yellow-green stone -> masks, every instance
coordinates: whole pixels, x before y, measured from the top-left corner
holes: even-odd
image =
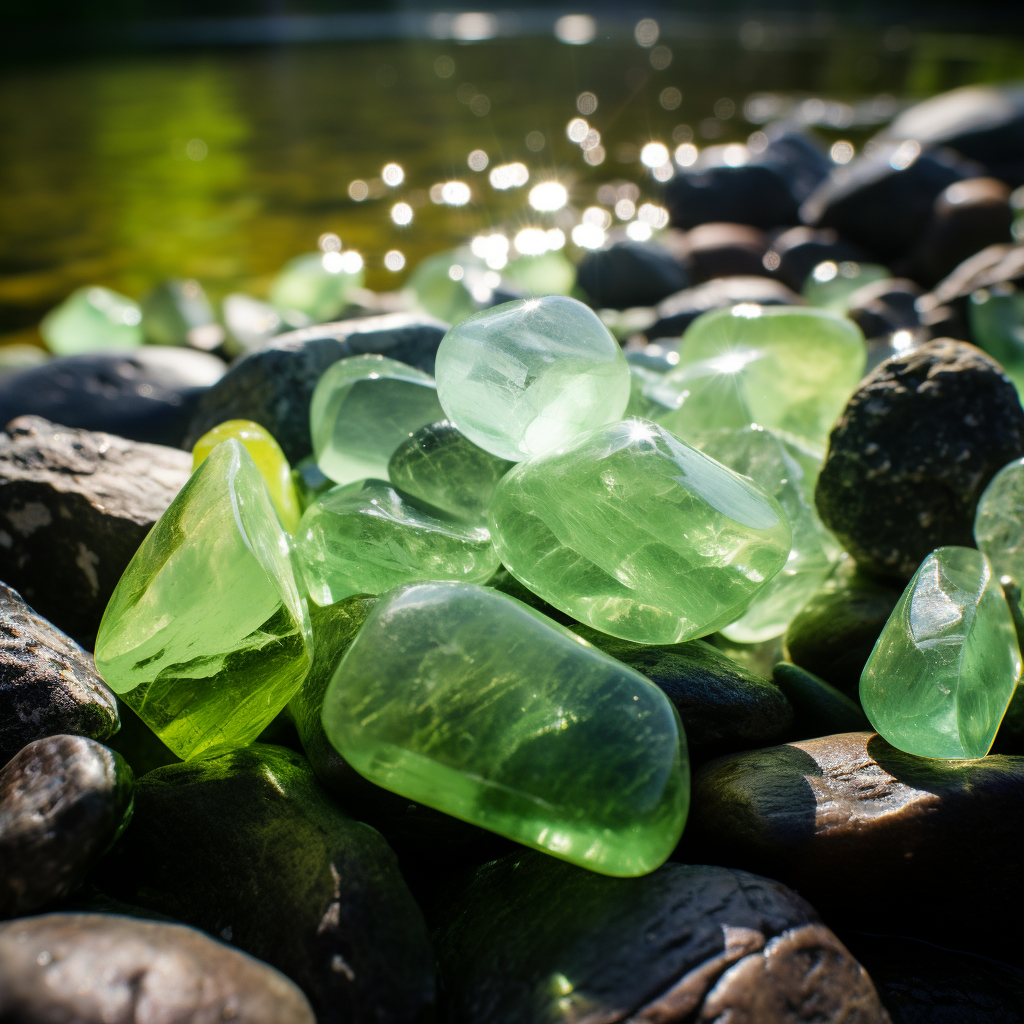
[[[306,607],[295,581],[287,536],[280,525],[264,481],[245,448],[235,438],[220,443],[194,473],[143,542],[117,586],[103,616],[95,648],[96,666],[107,683],[175,754],[185,759],[211,755],[251,742],[282,709],[303,680],[311,661],[311,635]]]
[[[1008,576],[1018,588],[1024,588],[1024,459],[1018,459],[1004,466],[993,478],[984,491],[978,504],[974,526],[974,537],[978,547],[989,559],[997,577]]]
[[[103,349],[129,349],[141,345],[144,339],[141,324],[142,316],[140,308],[134,301],[107,288],[95,286],[79,289],[44,317],[40,325],[40,331],[49,349],[59,355],[72,355]]]
[[[752,483],[648,421],[634,419],[600,427],[577,437],[561,448],[517,465],[496,487],[489,514],[492,538],[502,562],[526,587],[563,612],[608,634],[643,643],[670,644],[705,635],[739,619],[759,591],[784,567],[791,549],[791,529],[781,506]]]
[[[350,289],[362,286],[364,277],[362,269],[352,273],[345,273],[343,257],[338,253],[317,253],[302,254],[288,262],[271,285],[269,297],[271,303],[286,314],[298,312],[313,322],[322,322],[334,318],[346,306]]]
[[[241,420],[229,420],[218,425],[200,437],[193,449],[193,472],[206,459],[217,445],[231,438],[238,440],[248,452],[267,485],[269,493],[282,525],[288,533],[295,533],[301,513],[289,465],[280,447],[269,431],[253,421]]]
[[[570,862],[608,875],[634,876],[655,870],[674,849],[684,826],[689,801],[689,773],[684,732],[677,714],[665,695],[647,679],[525,605],[490,588],[462,584],[428,583],[393,591],[378,602],[338,666],[325,698],[322,717],[327,737],[354,768],[377,785]]]
[[[559,295],[505,303],[469,317],[450,329],[439,346],[436,362],[438,396],[448,418],[469,440],[502,459],[518,461],[557,447],[587,429],[621,419],[630,396],[630,371],[618,344],[591,308],[573,299]]]
[[[320,470],[336,483],[343,484],[366,478],[387,478],[389,460],[396,449],[421,427],[444,418],[433,377],[417,369],[381,355],[361,355],[340,360],[328,368],[317,383],[311,400],[310,421],[313,450]]]
[[[1021,674],[1021,660],[1010,610],[991,565],[982,552],[964,547],[942,547],[928,556],[908,585],[881,634],[860,678],[861,704],[873,727],[892,745],[908,753],[935,758],[978,758],[988,753]]]
[[[486,581],[499,565],[487,530],[423,505],[383,481],[370,479],[334,488],[315,501],[304,513],[296,537],[296,555],[310,596],[318,605],[330,605],[356,593],[379,594],[399,584],[430,580]]]

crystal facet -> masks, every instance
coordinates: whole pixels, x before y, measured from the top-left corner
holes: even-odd
[[[73,355],[103,349],[129,349],[143,344],[140,307],[133,300],[103,287],[94,286],[79,289],[44,317],[40,325],[40,331],[49,349],[59,355]]]
[[[1004,466],[992,479],[981,496],[977,509],[974,526],[974,537],[978,547],[990,561],[997,577],[1007,576],[1020,588],[1024,588],[1024,459],[1017,459]]]

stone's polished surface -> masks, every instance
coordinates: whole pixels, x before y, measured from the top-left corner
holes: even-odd
[[[453,327],[442,341],[437,354],[438,394],[447,416],[467,438],[500,458],[518,461],[561,445],[583,431],[621,418],[630,396],[630,371],[618,344],[593,311],[576,300],[560,295],[507,303],[472,316]]]
[[[703,636],[736,620],[766,583],[783,568],[791,550],[791,530],[781,506],[749,482],[651,422],[634,419],[599,427],[572,440],[562,448],[521,463],[499,482],[488,514],[492,537],[502,562],[522,582],[550,604],[603,632],[643,643],[669,644]]]
[[[392,483],[418,498],[452,514],[476,522],[484,522],[491,497],[499,480],[515,464],[491,454],[471,442],[449,421],[443,420],[423,427],[396,449],[388,464],[388,475]]]
[[[387,482],[369,479],[334,488],[316,500],[304,513],[296,535],[296,553],[309,594],[318,605],[329,605],[355,594],[379,594],[397,585],[428,580],[452,580],[476,583],[486,581],[499,566],[487,529],[451,517],[442,511],[419,504],[411,496],[390,486]]]
[[[1013,621],[998,580],[984,555],[972,548],[944,547],[928,556],[912,579],[881,634],[863,672],[860,685],[861,703],[872,725],[892,745],[908,753],[935,758],[979,758],[988,753],[1021,674],[1021,660]]]
[[[376,784],[532,847],[603,874],[629,876],[649,873],[665,860],[679,839],[687,814],[689,775],[685,736],[676,713],[665,695],[647,679],[526,606],[489,588],[447,583],[427,583],[391,592],[377,604],[343,658],[324,699],[323,721],[328,738],[351,765]]]
[[[309,418],[314,454],[322,472],[337,483],[345,484],[369,477],[386,478],[388,462],[395,449],[422,426],[444,418],[433,379],[426,373],[393,359],[378,355],[362,355],[338,360],[322,374],[313,392]]]
[[[194,471],[208,457],[216,445],[230,438],[236,438],[248,452],[264,480],[282,525],[291,534],[295,533],[301,513],[289,465],[280,447],[270,433],[257,423],[247,420],[229,420],[208,431],[196,443],[193,449],[193,467]]]
[[[978,547],[989,560],[997,577],[1008,576],[1020,587],[1024,585],[1024,458],[1008,463],[994,476],[979,500],[974,526],[974,536]]]
[[[361,267],[354,273],[345,272],[344,258],[341,254],[316,252],[301,255],[288,262],[271,285],[269,296],[270,302],[286,314],[297,312],[315,322],[327,321],[336,316],[346,304],[349,290],[362,285],[364,276]]]
[[[826,580],[840,551],[839,546],[821,523],[814,506],[813,489],[820,463],[810,455],[768,431],[757,427],[749,427],[741,430],[715,432],[702,439],[700,447],[703,452],[738,473],[751,479],[782,506],[793,531],[792,549],[784,568],[760,590],[743,616],[720,630],[729,640],[742,643],[757,643],[783,633],[791,620]]]
[[[142,316],[139,306],[133,300],[103,287],[93,286],[76,290],[62,303],[46,315],[40,325],[40,331],[49,349],[59,355],[75,355],[102,349],[130,349],[143,344]]]
[[[143,542],[110,599],[96,642],[96,665],[104,679],[175,754],[186,759],[213,754],[251,742],[285,705],[308,670],[311,657],[308,615],[294,578],[288,540],[277,519],[265,484],[249,454],[237,439],[223,441],[196,471]]]
[[[862,332],[850,321],[826,310],[797,307],[776,307],[745,304],[703,315],[687,329],[678,366],[666,375],[665,385],[676,390],[680,403],[678,409],[659,418],[666,428],[691,443],[700,433],[717,428],[741,428],[754,423],[796,438],[823,451],[830,429],[862,376],[867,357]]]

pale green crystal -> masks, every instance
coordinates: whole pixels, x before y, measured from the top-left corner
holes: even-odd
[[[386,478],[388,463],[394,451],[422,426],[444,418],[433,378],[417,369],[381,355],[361,355],[340,360],[328,368],[316,385],[310,406],[310,424],[313,450],[320,470],[337,483],[342,484],[366,478]]]
[[[438,395],[447,416],[468,439],[501,458],[518,461],[560,445],[587,429],[620,419],[631,394],[629,370],[620,347],[592,310],[574,299],[558,296],[547,297],[506,303],[467,318],[448,331],[439,347],[436,363]]]
[[[912,579],[885,626],[860,678],[860,699],[866,715],[879,734],[900,750],[921,756],[939,758],[979,758],[989,751],[1021,674],[1021,660],[1010,610],[990,563],[980,551],[959,547],[942,547],[928,556]]]
[[[451,517],[442,511],[422,505],[383,481],[370,479],[335,488],[316,500],[304,513],[296,535],[296,554],[310,597],[320,605],[330,605],[356,593],[379,594],[399,584],[429,580],[486,581],[499,566],[487,529]]]
[[[992,479],[979,500],[974,525],[974,537],[978,547],[990,561],[997,577],[1009,577],[1019,588],[1024,587],[1024,459],[1018,459],[1004,466]]]
[[[44,317],[40,325],[40,331],[49,349],[59,355],[73,355],[102,349],[129,349],[143,344],[140,307],[133,300],[103,287],[94,286],[79,289]]]
[[[149,343],[177,346],[186,345],[208,350],[215,348],[224,339],[224,331],[216,321],[212,308],[201,286],[194,280],[172,280],[162,282],[147,294],[141,305],[143,333]]]
[[[510,261],[503,270],[504,277],[519,285],[530,295],[537,296],[555,294],[567,295],[571,293],[576,280],[576,272],[573,263],[560,251],[550,251],[536,256],[520,256]]]
[[[345,261],[342,254],[315,252],[299,256],[288,262],[271,285],[268,300],[281,311],[297,311],[316,323],[332,319],[345,307],[351,289],[363,286],[364,274],[361,268],[352,274],[344,270]]]
[[[502,281],[499,272],[490,269],[467,248],[438,253],[420,262],[408,279],[407,286],[413,293],[417,305],[429,314],[454,325],[471,315],[501,300],[495,297],[495,291],[502,292]]]
[[[650,422],[630,420],[593,429],[558,449],[520,464],[504,477],[495,491],[489,515],[492,538],[502,562],[526,587],[563,612],[606,633],[643,643],[668,644],[703,636],[738,619],[756,595],[785,564],[791,548],[791,530],[780,505],[750,482]]]
[[[377,785],[565,860],[607,875],[634,876],[655,870],[675,848],[685,821],[689,797],[689,773],[685,737],[677,713],[663,693],[644,677],[518,601],[489,588],[460,584],[428,583],[391,592],[379,601],[340,663],[324,700],[323,721],[328,738],[353,767]]]
[[[998,361],[1020,392],[1024,392],[1024,292],[1009,283],[987,289],[980,289],[971,294],[967,307],[972,337],[976,344]]]
[[[231,438],[216,446],[145,538],[114,591],[101,622],[95,649],[96,666],[107,683],[180,758],[208,756],[251,742],[285,705],[303,680],[312,658],[308,616],[294,576],[287,537],[279,523],[264,480],[240,441]]]
[[[810,305],[832,310],[838,313],[845,313],[848,307],[848,301],[855,292],[866,285],[878,281],[892,279],[892,272],[880,264],[824,261],[813,269],[803,285],[802,294]]]

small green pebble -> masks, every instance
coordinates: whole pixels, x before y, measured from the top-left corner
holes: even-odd
[[[40,331],[49,349],[58,355],[75,355],[103,349],[130,349],[141,345],[144,339],[141,325],[142,315],[139,305],[129,298],[103,287],[94,286],[79,289],[44,317],[40,325]]]

